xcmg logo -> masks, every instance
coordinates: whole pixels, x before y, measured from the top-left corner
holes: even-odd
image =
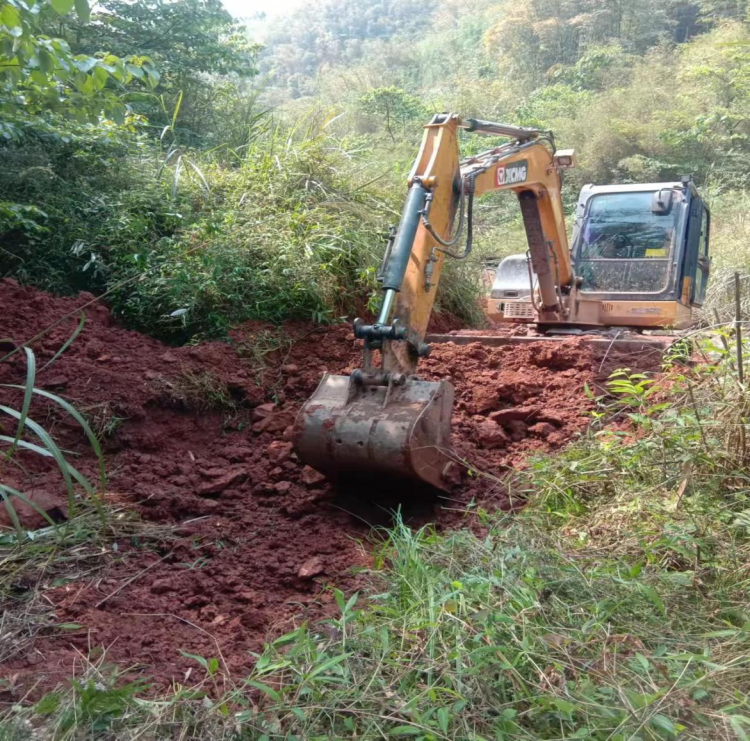
[[[520,183],[526,181],[528,172],[528,162],[525,160],[508,165],[502,165],[497,168],[496,175],[496,180],[497,186],[511,185],[516,183]]]

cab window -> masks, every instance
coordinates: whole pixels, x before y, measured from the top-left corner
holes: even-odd
[[[705,298],[706,288],[708,277],[709,237],[709,213],[705,206],[702,210],[701,229],[698,253],[698,259],[696,267],[694,299],[695,303],[702,304]]]
[[[621,293],[658,293],[667,290],[671,275],[671,260],[680,209],[674,204],[668,214],[657,214],[652,211],[652,191],[603,194],[594,196],[590,199],[584,223],[580,231],[575,253],[577,272],[583,279],[583,291]]]

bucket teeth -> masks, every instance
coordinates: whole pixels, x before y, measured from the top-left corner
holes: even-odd
[[[450,425],[454,396],[453,385],[446,381],[430,382],[409,378],[403,385],[369,386],[358,384],[351,377],[326,374],[315,392],[301,409],[295,424],[295,447],[301,460],[334,479],[342,475],[365,476],[369,474],[416,479],[442,489],[447,487],[442,474],[451,459]]]

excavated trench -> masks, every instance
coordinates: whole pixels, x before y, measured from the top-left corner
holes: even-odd
[[[633,367],[633,358],[612,351],[604,358],[575,338],[541,346],[436,345],[420,371],[427,380],[450,379],[457,389],[452,431],[457,454],[487,476],[458,477],[450,494],[427,497],[408,484],[395,488],[372,480],[368,486],[334,487],[319,474],[296,460],[289,439],[296,412],[326,371],[346,374],[359,364],[362,350],[347,326],[286,325],[283,329],[247,324],[232,333],[231,342],[174,348],[114,324],[106,307],[95,302],[86,311],[86,326],[66,353],[38,375],[37,386],[68,398],[103,431],[109,483],[106,496],[118,510],[136,512],[143,520],[174,528],[160,549],[125,537],[103,556],[105,567],[64,584],[49,583],[39,574],[55,616],[50,622],[82,625],[75,631],[42,630],[31,647],[10,655],[0,669],[0,676],[22,676],[49,686],[72,675],[82,656],[104,647],[107,662],[140,671],[158,685],[182,680],[192,663],[181,651],[203,656],[221,655],[232,673],[247,672],[262,641],[306,619],[317,619],[334,609],[329,584],[348,592],[359,585],[358,567],[368,567],[370,526],[386,524],[398,503],[408,523],[434,523],[437,528],[474,526],[475,519],[464,514],[470,504],[487,509],[510,508],[519,502],[499,479],[533,454],[559,448],[586,427],[592,403],[584,391],[617,367]],[[70,315],[32,344],[41,368],[73,332],[80,316],[74,310],[94,297],[56,298],[7,280],[0,282],[1,335],[21,344]],[[20,467],[5,467],[1,474],[7,483],[32,494],[37,503],[59,519],[66,516],[60,476],[37,456],[25,456]],[[55,408],[35,403],[32,414],[76,457],[75,466],[95,479],[97,464],[76,424]],[[17,383],[25,374],[23,355],[0,364],[0,383]],[[1,403],[20,404],[19,394],[0,388]],[[44,524],[32,510],[21,512],[29,528]]]

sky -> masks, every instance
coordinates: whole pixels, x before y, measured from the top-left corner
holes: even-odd
[[[275,16],[300,6],[304,0],[222,0],[225,8],[237,18],[245,18],[250,17],[259,12],[264,12],[269,16]]]

